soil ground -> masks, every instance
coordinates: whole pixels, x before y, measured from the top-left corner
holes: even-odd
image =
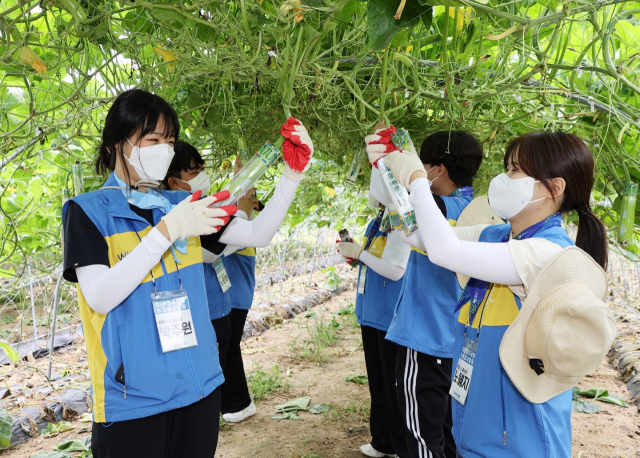
[[[339,310],[355,301],[355,291],[348,291],[313,309],[318,318],[328,322],[334,318],[342,326],[333,345],[325,349],[322,357],[327,361],[317,362],[314,356],[307,355],[292,359],[291,352],[294,347],[299,349],[313,324],[314,317],[306,317],[302,314],[243,342],[246,369],[251,374],[258,366],[267,373],[277,364],[281,376],[290,387],[287,391],[279,389],[267,395],[257,403],[257,415],[237,425],[226,425],[220,432],[217,458],[275,457],[292,458],[360,458],[359,446],[370,441],[368,425],[369,395],[367,386],[345,381],[345,376],[366,375],[359,328],[353,326],[352,315],[336,315]],[[604,409],[596,414],[573,414],[573,443],[572,458],[598,458],[603,457],[640,458],[640,417],[635,406],[624,408],[608,404],[598,403]],[[76,429],[51,438],[38,437],[7,451],[0,452],[0,456],[27,458],[34,454],[52,450],[53,446],[67,439],[86,437],[90,424],[75,422]],[[332,405],[328,412],[315,415],[301,411],[298,420],[273,420],[276,405],[301,396],[310,396],[312,404],[318,402]],[[604,362],[596,372],[582,381],[580,387],[584,389],[599,387],[630,401],[627,388],[615,378],[616,369]]]

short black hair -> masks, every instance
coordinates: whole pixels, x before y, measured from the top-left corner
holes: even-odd
[[[464,131],[449,130],[435,132],[427,137],[423,142],[420,151],[420,158],[423,164],[429,164],[433,166],[444,165],[447,169],[450,179],[458,186],[471,186],[473,179],[481,164],[483,155],[483,148],[479,141],[472,135]]]
[[[176,113],[170,105],[158,95],[139,89],[131,89],[120,94],[115,100],[108,112],[106,117],[102,134],[102,141],[98,149],[98,156],[95,161],[95,169],[98,174],[106,175],[116,169],[116,156],[121,156],[121,160],[124,161],[123,148],[128,139],[135,135],[138,139],[156,130],[160,118],[164,123],[164,136],[178,139],[180,131],[180,124]],[[124,171],[126,180],[130,179],[126,167]]]
[[[204,166],[204,160],[196,148],[187,142],[181,141],[176,141],[174,148],[175,153],[166,176],[163,182],[166,188],[169,189],[168,179],[172,177],[180,179],[182,171],[187,171],[196,169]]]

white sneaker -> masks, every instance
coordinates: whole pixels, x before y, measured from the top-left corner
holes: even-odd
[[[373,448],[371,444],[367,444],[360,447],[361,453],[369,457],[376,458],[393,457],[397,457],[397,455],[393,454],[386,454],[378,451]]]
[[[239,412],[223,414],[223,418],[226,422],[231,423],[237,423],[241,421],[256,414],[256,407],[252,399],[249,406]]]

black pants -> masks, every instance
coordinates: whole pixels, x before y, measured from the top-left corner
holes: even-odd
[[[401,458],[408,458],[403,418],[401,414],[396,393],[395,378],[396,359],[398,352],[396,344],[385,339],[386,332],[367,326],[361,326],[363,345],[371,398],[370,427],[372,439],[371,444],[373,448],[380,452],[388,454],[396,454]]]
[[[222,392],[221,410],[222,414],[239,412],[250,405],[251,400],[247,384],[240,346],[241,342],[248,310],[232,309],[230,315],[230,344],[226,362],[223,372],[225,380],[222,386]]]
[[[231,341],[231,326],[230,315],[228,315],[211,321],[215,331],[217,339],[218,351],[221,368],[224,370],[228,354],[230,339]]]
[[[218,440],[220,399],[220,387],[203,399],[191,405],[140,419],[116,422],[109,424],[93,423],[91,443],[91,448],[94,458],[139,458],[143,457],[164,458],[214,458]]]
[[[405,420],[406,435],[409,458],[456,458],[457,453],[451,430],[452,424],[451,399],[449,393],[451,382],[452,359],[440,358],[421,353],[406,347],[398,346],[398,352],[396,368],[397,392],[400,409]]]

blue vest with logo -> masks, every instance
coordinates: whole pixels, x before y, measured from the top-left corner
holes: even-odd
[[[78,291],[79,307],[86,344],[90,372],[94,422],[100,423],[138,419],[193,404],[213,392],[224,380],[218,358],[215,333],[209,319],[199,237],[188,238],[187,255],[175,252],[181,262],[178,266],[183,288],[188,294],[198,346],[166,353],[162,352],[151,299],[153,288],[151,274],[147,275],[136,289],[118,306],[106,314],[99,314],[89,307],[79,286]],[[135,214],[120,189],[103,189],[73,197],[107,242],[110,266],[114,266],[140,244],[140,240],[153,229],[145,219]],[[166,251],[161,261],[151,269],[159,290],[179,290],[178,274],[171,250]],[[175,205],[189,196],[183,191],[161,191]],[[114,376],[122,364],[124,368],[125,384],[117,382]],[[158,223],[164,214],[159,209],[152,209],[154,222]],[[112,173],[104,186],[118,186]],[[66,203],[63,209],[63,222],[68,207]]]
[[[223,256],[223,261],[232,285],[228,292],[230,295],[231,309],[249,310],[251,308],[254,294],[255,284],[255,248],[250,247],[236,252],[228,256]]]
[[[468,301],[460,310],[456,332],[454,371],[465,340],[464,331],[470,339],[475,339],[480,331],[474,365],[465,406],[452,399],[453,425],[452,431],[459,453],[466,458],[510,458],[514,457],[567,458],[571,456],[571,419],[572,397],[571,390],[555,397],[543,404],[532,404],[523,397],[515,387],[502,367],[499,356],[499,347],[504,334],[519,312],[521,305],[519,298],[505,285],[489,284],[483,301],[477,311],[472,325],[467,328],[470,306]],[[532,236],[549,240],[564,248],[574,244],[564,230],[558,226],[542,229]],[[481,234],[479,242],[499,242],[511,232],[511,226],[507,224],[487,227]]]
[[[434,264],[430,261],[428,254],[413,247],[403,279],[400,296],[386,338],[398,344],[428,355],[444,358],[452,358],[454,353],[455,331],[456,320],[454,312],[461,290],[455,273]],[[456,191],[450,195],[442,198],[446,206],[447,218],[453,227],[460,214],[473,198],[472,193]]]
[[[393,315],[393,310],[398,299],[403,280],[393,281],[374,272],[371,268],[367,268],[364,287],[364,294],[357,294],[355,311],[358,324],[372,327],[382,331],[387,331]],[[374,218],[368,226],[364,245],[369,253],[379,258],[382,256],[387,242],[387,233],[379,230],[373,233],[379,226]],[[360,263],[359,274],[363,268],[363,263]],[[360,286],[360,273],[358,279],[358,290]]]

